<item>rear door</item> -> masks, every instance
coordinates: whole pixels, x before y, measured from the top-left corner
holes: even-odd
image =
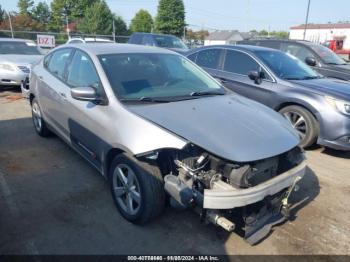
[[[272,105],[271,97],[272,98],[276,88],[277,88],[272,76],[268,72],[265,67],[249,54],[241,51],[235,50],[226,50],[225,57],[223,66],[223,70],[221,78],[225,86],[235,92],[252,99],[267,105],[270,106]],[[254,71],[261,72],[262,80],[261,84],[257,84],[252,80],[248,77],[249,71]]]
[[[191,60],[195,58],[195,62],[211,75],[219,80],[221,79],[221,70],[220,72],[222,58],[223,56],[224,50],[219,48],[209,48],[211,49],[207,49],[197,52],[196,55],[190,55],[189,57]]]
[[[46,121],[64,138],[68,138],[68,135],[65,130],[64,125],[64,108],[61,107],[62,101],[66,99],[64,92],[66,87],[64,82],[65,72],[66,66],[71,56],[72,52],[72,48],[66,48],[62,49],[55,51],[48,57],[44,61],[44,67],[41,72],[38,72],[38,92],[40,100],[39,102],[44,115]]]

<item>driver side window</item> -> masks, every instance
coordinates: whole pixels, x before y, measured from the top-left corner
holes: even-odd
[[[248,76],[249,72],[251,71],[255,71],[260,72],[262,78],[265,79],[271,80],[271,79],[264,69],[250,56],[242,52],[231,50],[227,50],[224,66],[224,71],[233,73],[241,75]]]
[[[97,92],[100,87],[100,81],[92,61],[86,54],[82,52],[77,50],[74,55],[72,60],[68,68],[67,84],[72,87],[93,87],[97,89]]]

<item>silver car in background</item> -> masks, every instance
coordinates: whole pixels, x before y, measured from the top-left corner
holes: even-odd
[[[0,87],[3,86],[21,86],[22,91],[24,94],[28,93],[28,82],[30,71],[32,66],[36,63],[43,57],[43,53],[34,41],[30,40],[18,39],[4,38],[0,38]]]
[[[288,217],[290,206],[288,199],[297,181],[303,177],[306,167],[302,150],[298,147],[299,137],[288,121],[268,107],[233,93],[226,89],[203,70],[186,58],[172,51],[160,48],[123,44],[90,44],[86,45],[65,45],[55,49],[33,68],[30,81],[30,100],[35,131],[41,136],[47,136],[53,131],[86,159],[110,182],[111,190],[117,209],[125,219],[134,223],[146,223],[161,213],[167,200],[174,207],[198,211],[202,219],[230,231],[244,231],[244,238],[254,245],[268,234],[272,226],[285,221]]]

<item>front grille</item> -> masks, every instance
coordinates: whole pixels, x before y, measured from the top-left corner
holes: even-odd
[[[26,66],[18,66],[18,67],[22,72],[27,73],[29,74],[30,72],[30,68]]]

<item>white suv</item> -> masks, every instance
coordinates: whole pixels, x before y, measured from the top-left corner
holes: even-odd
[[[71,38],[65,43],[68,44],[85,43],[114,43],[114,41],[107,39],[101,38],[97,38],[92,37],[88,38]]]

